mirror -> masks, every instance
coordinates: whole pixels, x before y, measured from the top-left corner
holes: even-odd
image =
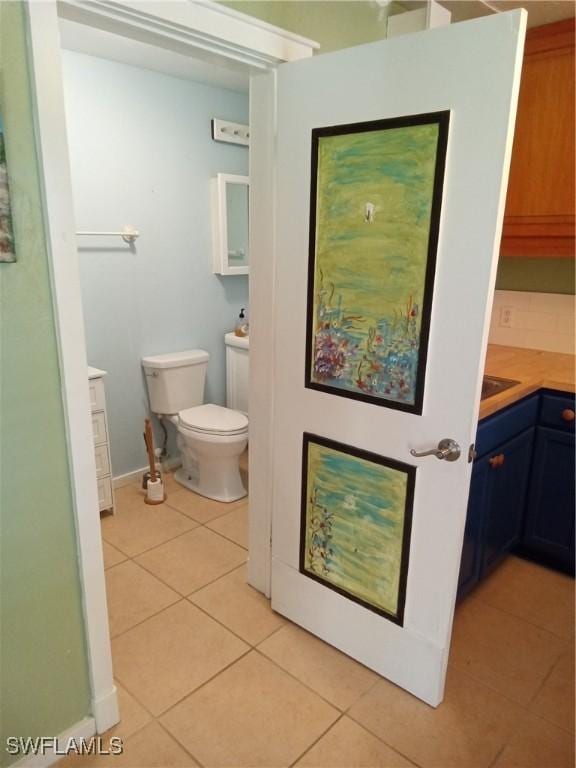
[[[227,174],[219,174],[212,181],[213,235],[213,271],[217,274],[225,275],[240,274],[248,274],[249,270],[249,180],[247,176],[243,176]]]
[[[230,266],[248,266],[248,183],[226,183],[226,212],[228,259]]]

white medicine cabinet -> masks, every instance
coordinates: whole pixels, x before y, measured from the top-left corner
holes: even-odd
[[[213,262],[213,272],[222,275],[249,274],[249,178],[246,176],[221,173],[211,180],[212,190]]]

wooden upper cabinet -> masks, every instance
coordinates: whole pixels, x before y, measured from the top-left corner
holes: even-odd
[[[553,257],[574,256],[575,210],[575,184],[574,43],[575,21],[571,19],[529,30],[527,35],[510,176],[501,249],[501,256]]]

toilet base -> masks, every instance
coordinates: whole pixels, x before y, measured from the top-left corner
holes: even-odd
[[[206,498],[225,503],[233,502],[246,497],[248,493],[243,485],[238,468],[238,461],[236,458],[236,471],[233,470],[227,473],[226,483],[222,484],[222,478],[207,477],[203,478],[204,482],[200,482],[199,474],[193,474],[183,466],[175,472],[174,477],[179,484],[196,493]],[[219,467],[219,475],[223,468]]]

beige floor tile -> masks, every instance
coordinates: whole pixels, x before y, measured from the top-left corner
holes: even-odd
[[[275,665],[253,650],[165,715],[161,722],[204,766],[238,768],[244,766],[270,768],[291,765],[337,718],[338,712]]]
[[[242,547],[248,550],[248,505],[246,504],[232,510],[226,514],[206,524],[208,528],[233,541]]]
[[[156,613],[181,599],[179,595],[152,575],[132,561],[128,560],[106,571],[106,582],[110,636],[115,637]]]
[[[156,722],[151,722],[124,742],[122,753],[117,755],[83,756],[70,756],[58,762],[59,768],[100,768],[116,766],[118,768],[193,768],[198,765],[188,753]]]
[[[116,514],[102,518],[102,535],[105,540],[130,557],[134,556],[163,543],[179,535],[196,527],[196,523],[165,504],[159,505],[147,505],[141,500],[137,503],[119,508]]]
[[[247,558],[247,552],[235,544],[205,528],[200,527],[140,556],[135,560],[159,578],[182,594],[187,595],[211,582],[245,562]]]
[[[105,541],[102,541],[104,565],[105,570],[127,560],[127,556]]]
[[[259,645],[258,650],[267,656],[341,710],[345,710],[364,694],[380,679],[378,675],[321,640],[293,624],[288,624]]]
[[[108,739],[112,736],[117,736],[126,739],[139,730],[151,720],[151,716],[119,682],[116,682],[120,717],[120,722],[115,726],[107,731],[105,735]]]
[[[124,754],[115,760],[112,764],[121,768],[192,768],[199,765],[158,723],[152,722],[126,741]]]
[[[157,722],[152,722],[126,741],[124,754],[112,764],[121,768],[193,768],[199,765]]]
[[[145,493],[140,482],[132,482],[128,484],[114,489],[115,506],[116,510],[143,503]]]
[[[470,597],[460,605],[456,612],[450,654],[450,664],[461,668],[480,681],[521,704],[526,705],[533,699],[552,667],[566,647],[566,641],[542,629]]]
[[[111,641],[115,675],[138,701],[154,714],[158,715],[181,699],[244,653],[249,647],[213,620],[187,601],[181,601],[135,627]]]
[[[536,716],[528,714],[510,742],[505,748],[494,765],[494,768],[574,768],[574,740],[571,735]]]
[[[494,607],[499,608],[565,638],[574,637],[575,615],[575,581],[568,576],[514,556],[510,556],[475,590],[474,596]]]
[[[414,764],[386,745],[355,722],[344,716],[312,747],[296,765],[308,768],[410,768]]]
[[[241,567],[222,577],[208,586],[193,593],[189,599],[246,641],[252,645],[256,645],[282,626],[286,622],[280,615],[272,611],[269,599],[247,584],[247,570],[245,565]]]
[[[351,717],[395,749],[424,768],[487,768],[513,733],[519,719],[525,710],[459,670],[453,669],[449,672],[444,702],[434,709],[391,683],[381,680],[348,711]]]
[[[562,656],[555,666],[531,705],[530,709],[543,718],[568,731],[575,732],[575,676],[574,649],[570,648],[568,652]]]
[[[163,477],[164,484],[165,490],[168,495],[177,491],[182,490],[182,486],[175,480],[174,472],[164,472]]]
[[[170,493],[167,503],[175,509],[202,524],[206,523],[229,512],[238,506],[245,505],[247,501],[247,497],[236,502],[224,503],[208,499],[180,486],[178,490]]]

